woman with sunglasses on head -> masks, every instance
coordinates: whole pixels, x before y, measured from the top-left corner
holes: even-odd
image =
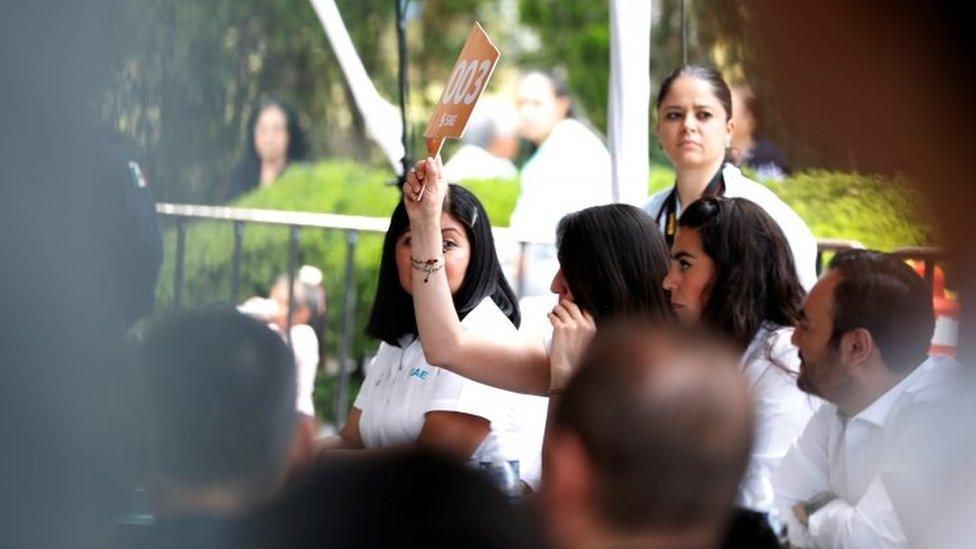
[[[792,253],[780,227],[761,207],[743,198],[705,197],[692,203],[681,215],[672,248],[672,264],[663,285],[669,291],[673,309],[680,323],[709,329],[728,337],[742,353],[741,366],[754,395],[757,425],[752,457],[740,490],[739,504],[763,512],[771,510],[772,494],[768,478],[806,424],[818,403],[804,394],[796,385],[799,363],[798,351],[791,341],[793,327],[799,320],[801,304],[805,294],[796,274]]]
[[[756,203],[774,219],[786,237],[793,254],[799,279],[804,288],[810,289],[816,280],[815,268],[817,245],[814,236],[801,218],[769,189],[747,178],[732,164],[729,152],[734,124],[732,120],[732,98],[729,86],[714,69],[695,66],[681,66],[662,82],[657,98],[655,131],[661,147],[675,168],[676,184],[653,195],[644,209],[653,217],[666,238],[668,245],[672,245],[683,209],[702,196],[742,197]]]

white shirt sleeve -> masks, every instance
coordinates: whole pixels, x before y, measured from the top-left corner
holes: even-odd
[[[294,325],[291,329],[291,344],[294,351],[296,367],[296,408],[299,412],[311,416],[315,415],[313,399],[314,386],[319,362],[319,345],[317,335],[309,325]]]
[[[490,421],[504,413],[509,408],[508,395],[505,391],[482,384],[443,369],[438,369],[434,381],[435,385],[430,400],[427,404],[424,413],[439,411],[463,413],[483,418]]]
[[[861,549],[903,547],[908,547],[906,539],[884,486],[880,478],[876,478],[855,506],[840,499],[834,500],[810,516],[808,521],[810,538],[815,547],[846,549]]]
[[[781,519],[787,526],[791,545],[799,547],[806,547],[811,545],[809,534],[793,513],[793,506],[799,502],[808,500],[814,496],[824,492],[832,491],[828,474],[828,449],[830,433],[830,421],[835,420],[835,408],[831,405],[824,404],[814,415],[774,472],[772,482],[775,493],[776,503]]]

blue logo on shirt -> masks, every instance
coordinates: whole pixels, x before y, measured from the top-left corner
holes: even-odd
[[[416,377],[422,380],[426,379],[429,373],[428,371],[420,368],[412,368],[408,376],[409,377]]]

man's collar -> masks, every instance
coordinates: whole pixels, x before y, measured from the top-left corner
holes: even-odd
[[[861,420],[883,427],[895,406],[904,394],[908,391],[924,377],[926,372],[933,366],[932,358],[928,358],[894,386],[863,410],[851,418],[851,420]]]

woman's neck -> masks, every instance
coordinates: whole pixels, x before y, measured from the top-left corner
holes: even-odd
[[[724,161],[724,157],[716,162],[699,167],[682,169],[677,173],[676,184],[677,190],[682,209],[687,208],[689,204],[699,199],[709,183],[722,167]]]
[[[286,162],[284,158],[276,160],[266,160],[261,162],[260,181],[260,186],[265,186],[274,182],[283,170]]]

